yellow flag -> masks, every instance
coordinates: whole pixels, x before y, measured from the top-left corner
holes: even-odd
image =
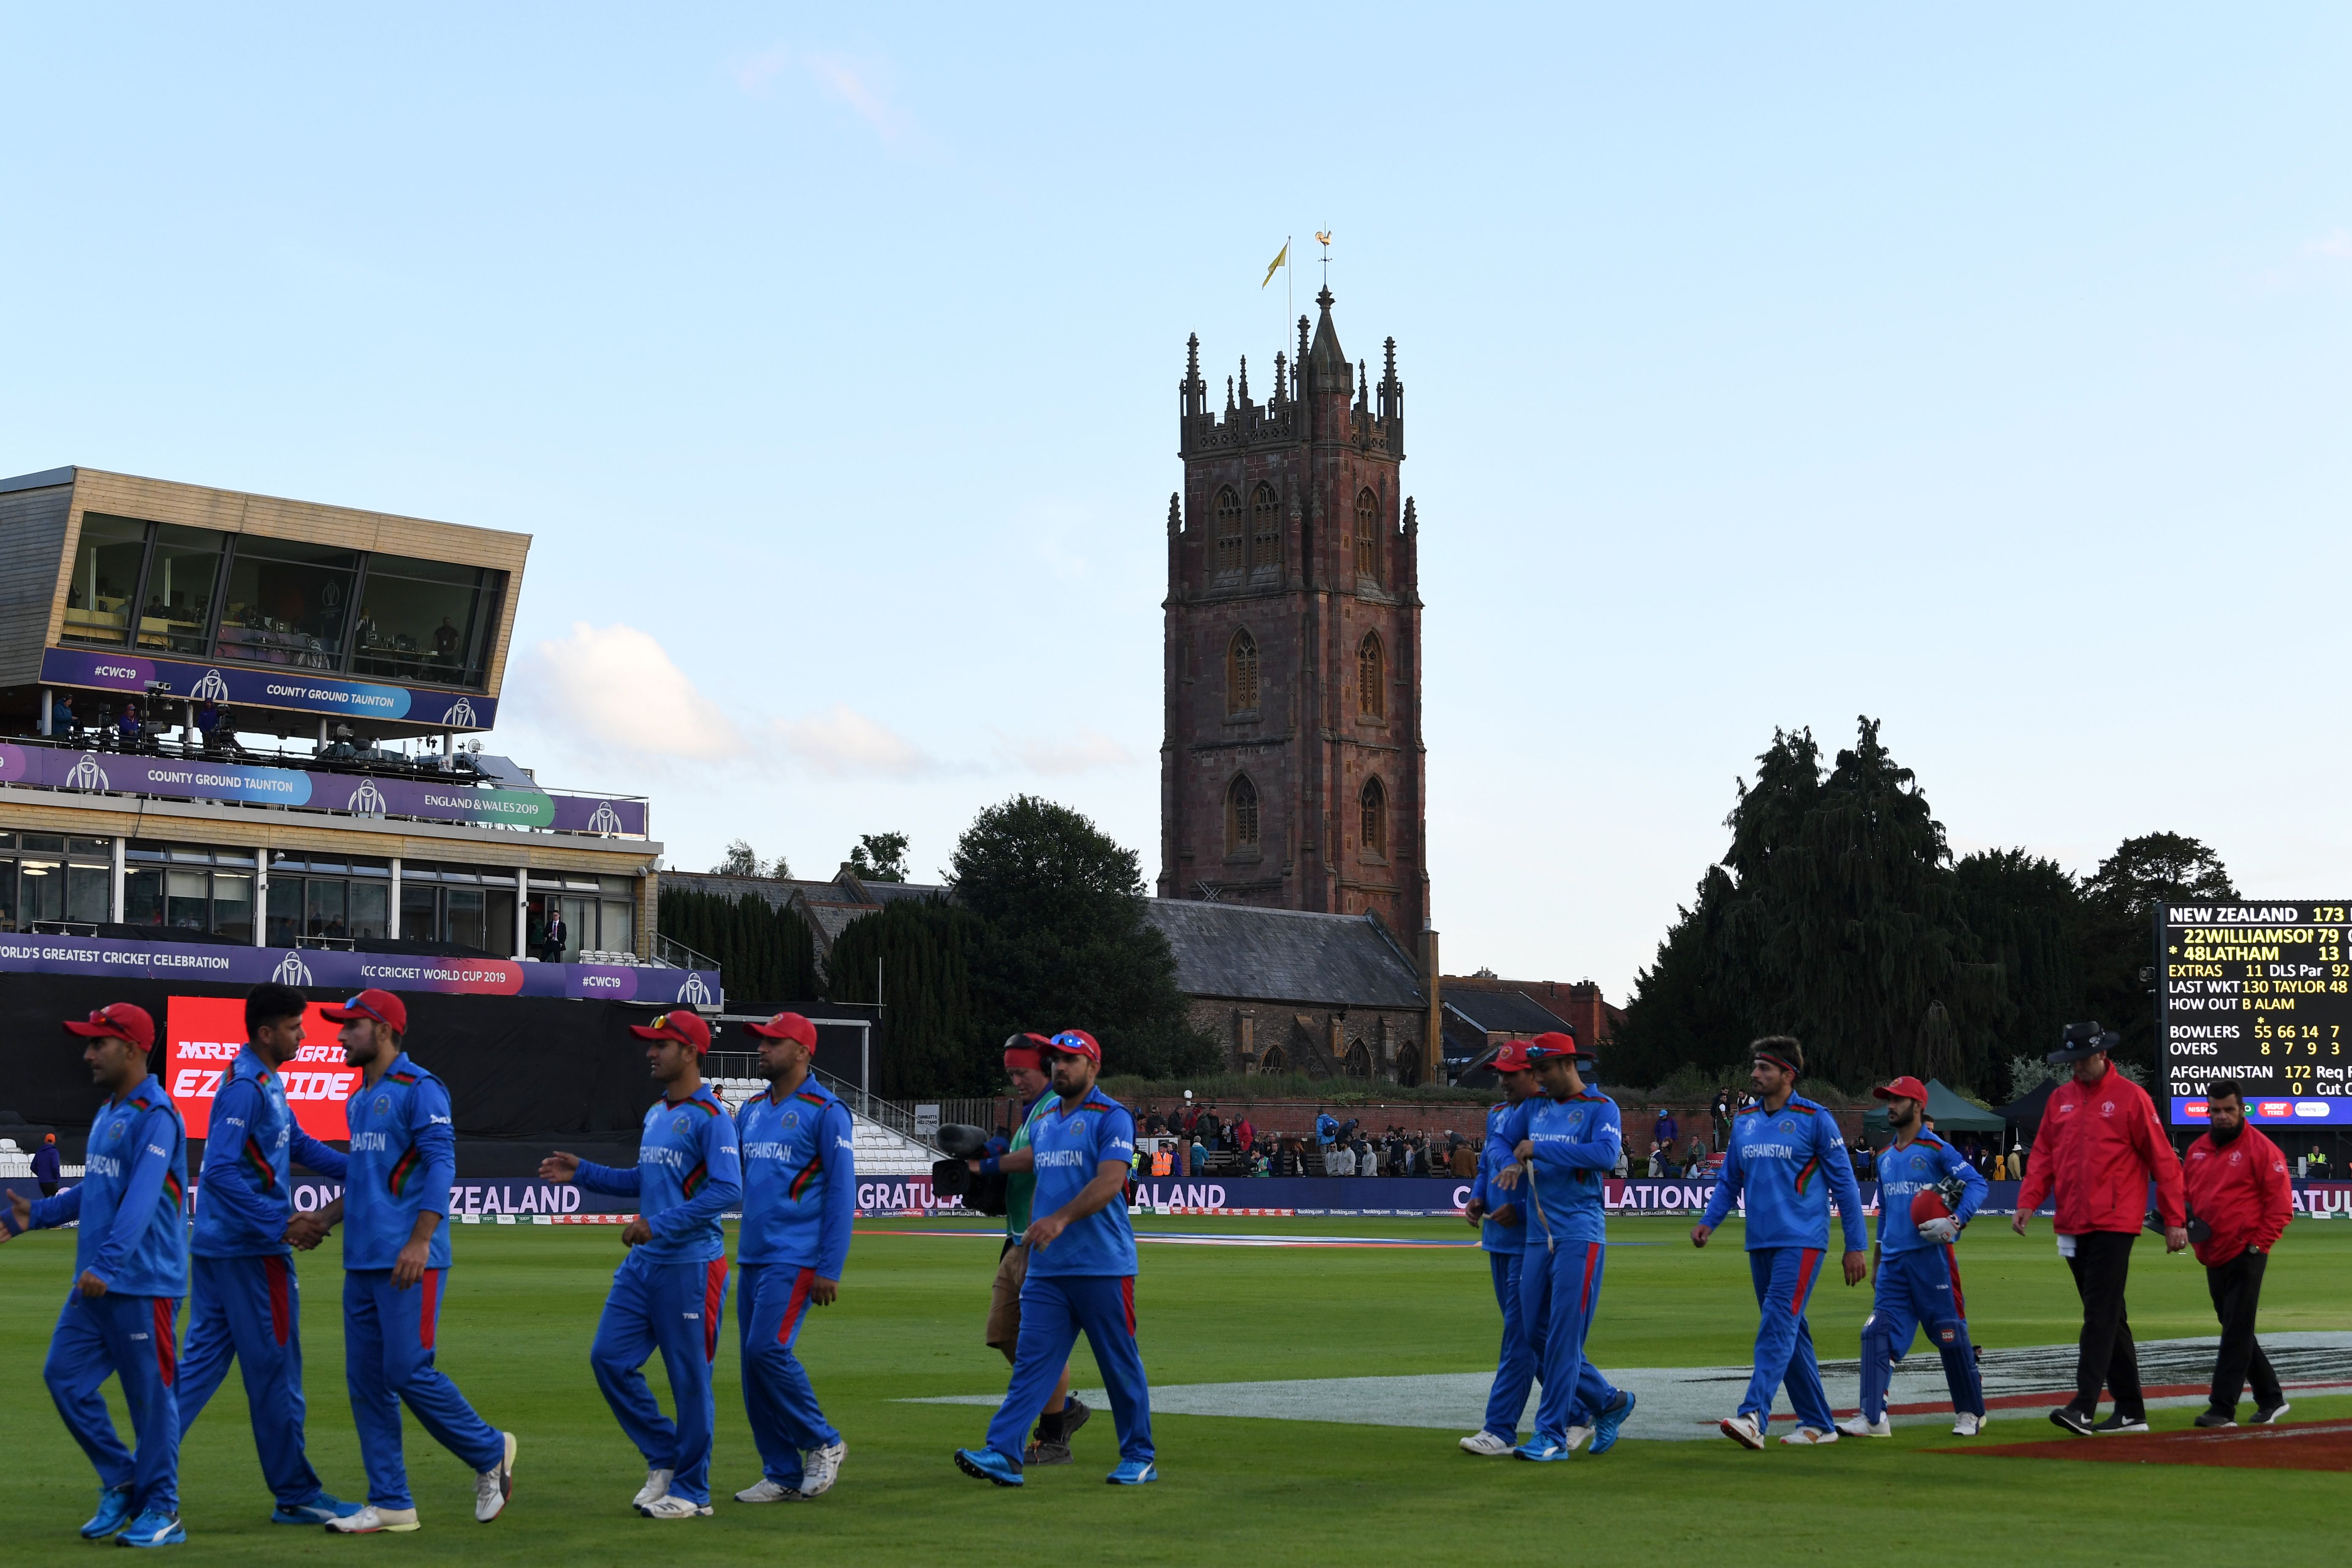
[[[1287,240],[1285,245],[1270,264],[1261,285],[1262,289],[1269,283],[1274,274],[1286,265],[1287,256]]]

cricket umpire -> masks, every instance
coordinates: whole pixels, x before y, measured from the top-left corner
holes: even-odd
[[[2252,1425],[2271,1425],[2290,1408],[2275,1372],[2255,1337],[2257,1310],[2268,1255],[2293,1218],[2293,1193],[2284,1155],[2265,1135],[2247,1123],[2242,1093],[2234,1082],[2217,1079],[2207,1087],[2208,1130],[2182,1155],[2191,1242],[2208,1274],[2209,1291],[2222,1329],[2208,1410],[2196,1416],[2197,1427],[2234,1427],[2237,1404],[2251,1374],[2255,1404]]]

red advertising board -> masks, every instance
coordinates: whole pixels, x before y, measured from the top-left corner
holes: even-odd
[[[211,1102],[247,1039],[242,998],[173,996],[168,1001],[163,1080],[183,1116],[190,1138],[206,1137]],[[349,1136],[344,1103],[362,1078],[361,1069],[347,1063],[338,1040],[340,1026],[321,1016],[326,1004],[312,1002],[306,1006],[303,1043],[295,1058],[279,1069],[289,1105],[302,1129],[316,1139],[341,1141]]]

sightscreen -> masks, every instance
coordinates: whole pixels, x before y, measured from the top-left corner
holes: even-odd
[[[2178,1126],[2204,1123],[2208,1084],[2218,1075],[2237,1079],[2251,1120],[2272,1128],[2352,1124],[2352,961],[2346,953],[2352,900],[2317,902],[2257,902],[2160,905],[2156,909],[2158,1026],[2169,1121]]]

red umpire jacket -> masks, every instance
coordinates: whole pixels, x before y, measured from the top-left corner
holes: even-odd
[[[2181,1170],[2147,1093],[2111,1065],[2105,1077],[2088,1087],[2068,1079],[2048,1099],[2018,1199],[2019,1213],[2031,1215],[2054,1188],[2056,1197],[2055,1231],[2062,1236],[2111,1231],[2136,1235],[2144,1226],[2148,1182],[2158,1185],[2158,1212],[2167,1227],[2185,1224]]]
[[[2247,1124],[2228,1145],[2216,1145],[2209,1135],[2200,1137],[2182,1156],[2187,1194],[2193,1212],[2210,1228],[2210,1236],[2195,1243],[2194,1249],[2200,1262],[2210,1268],[2225,1264],[2251,1248],[2267,1250],[2281,1237],[2293,1215],[2293,1197],[2286,1163],[2275,1145],[2255,1128]]]

